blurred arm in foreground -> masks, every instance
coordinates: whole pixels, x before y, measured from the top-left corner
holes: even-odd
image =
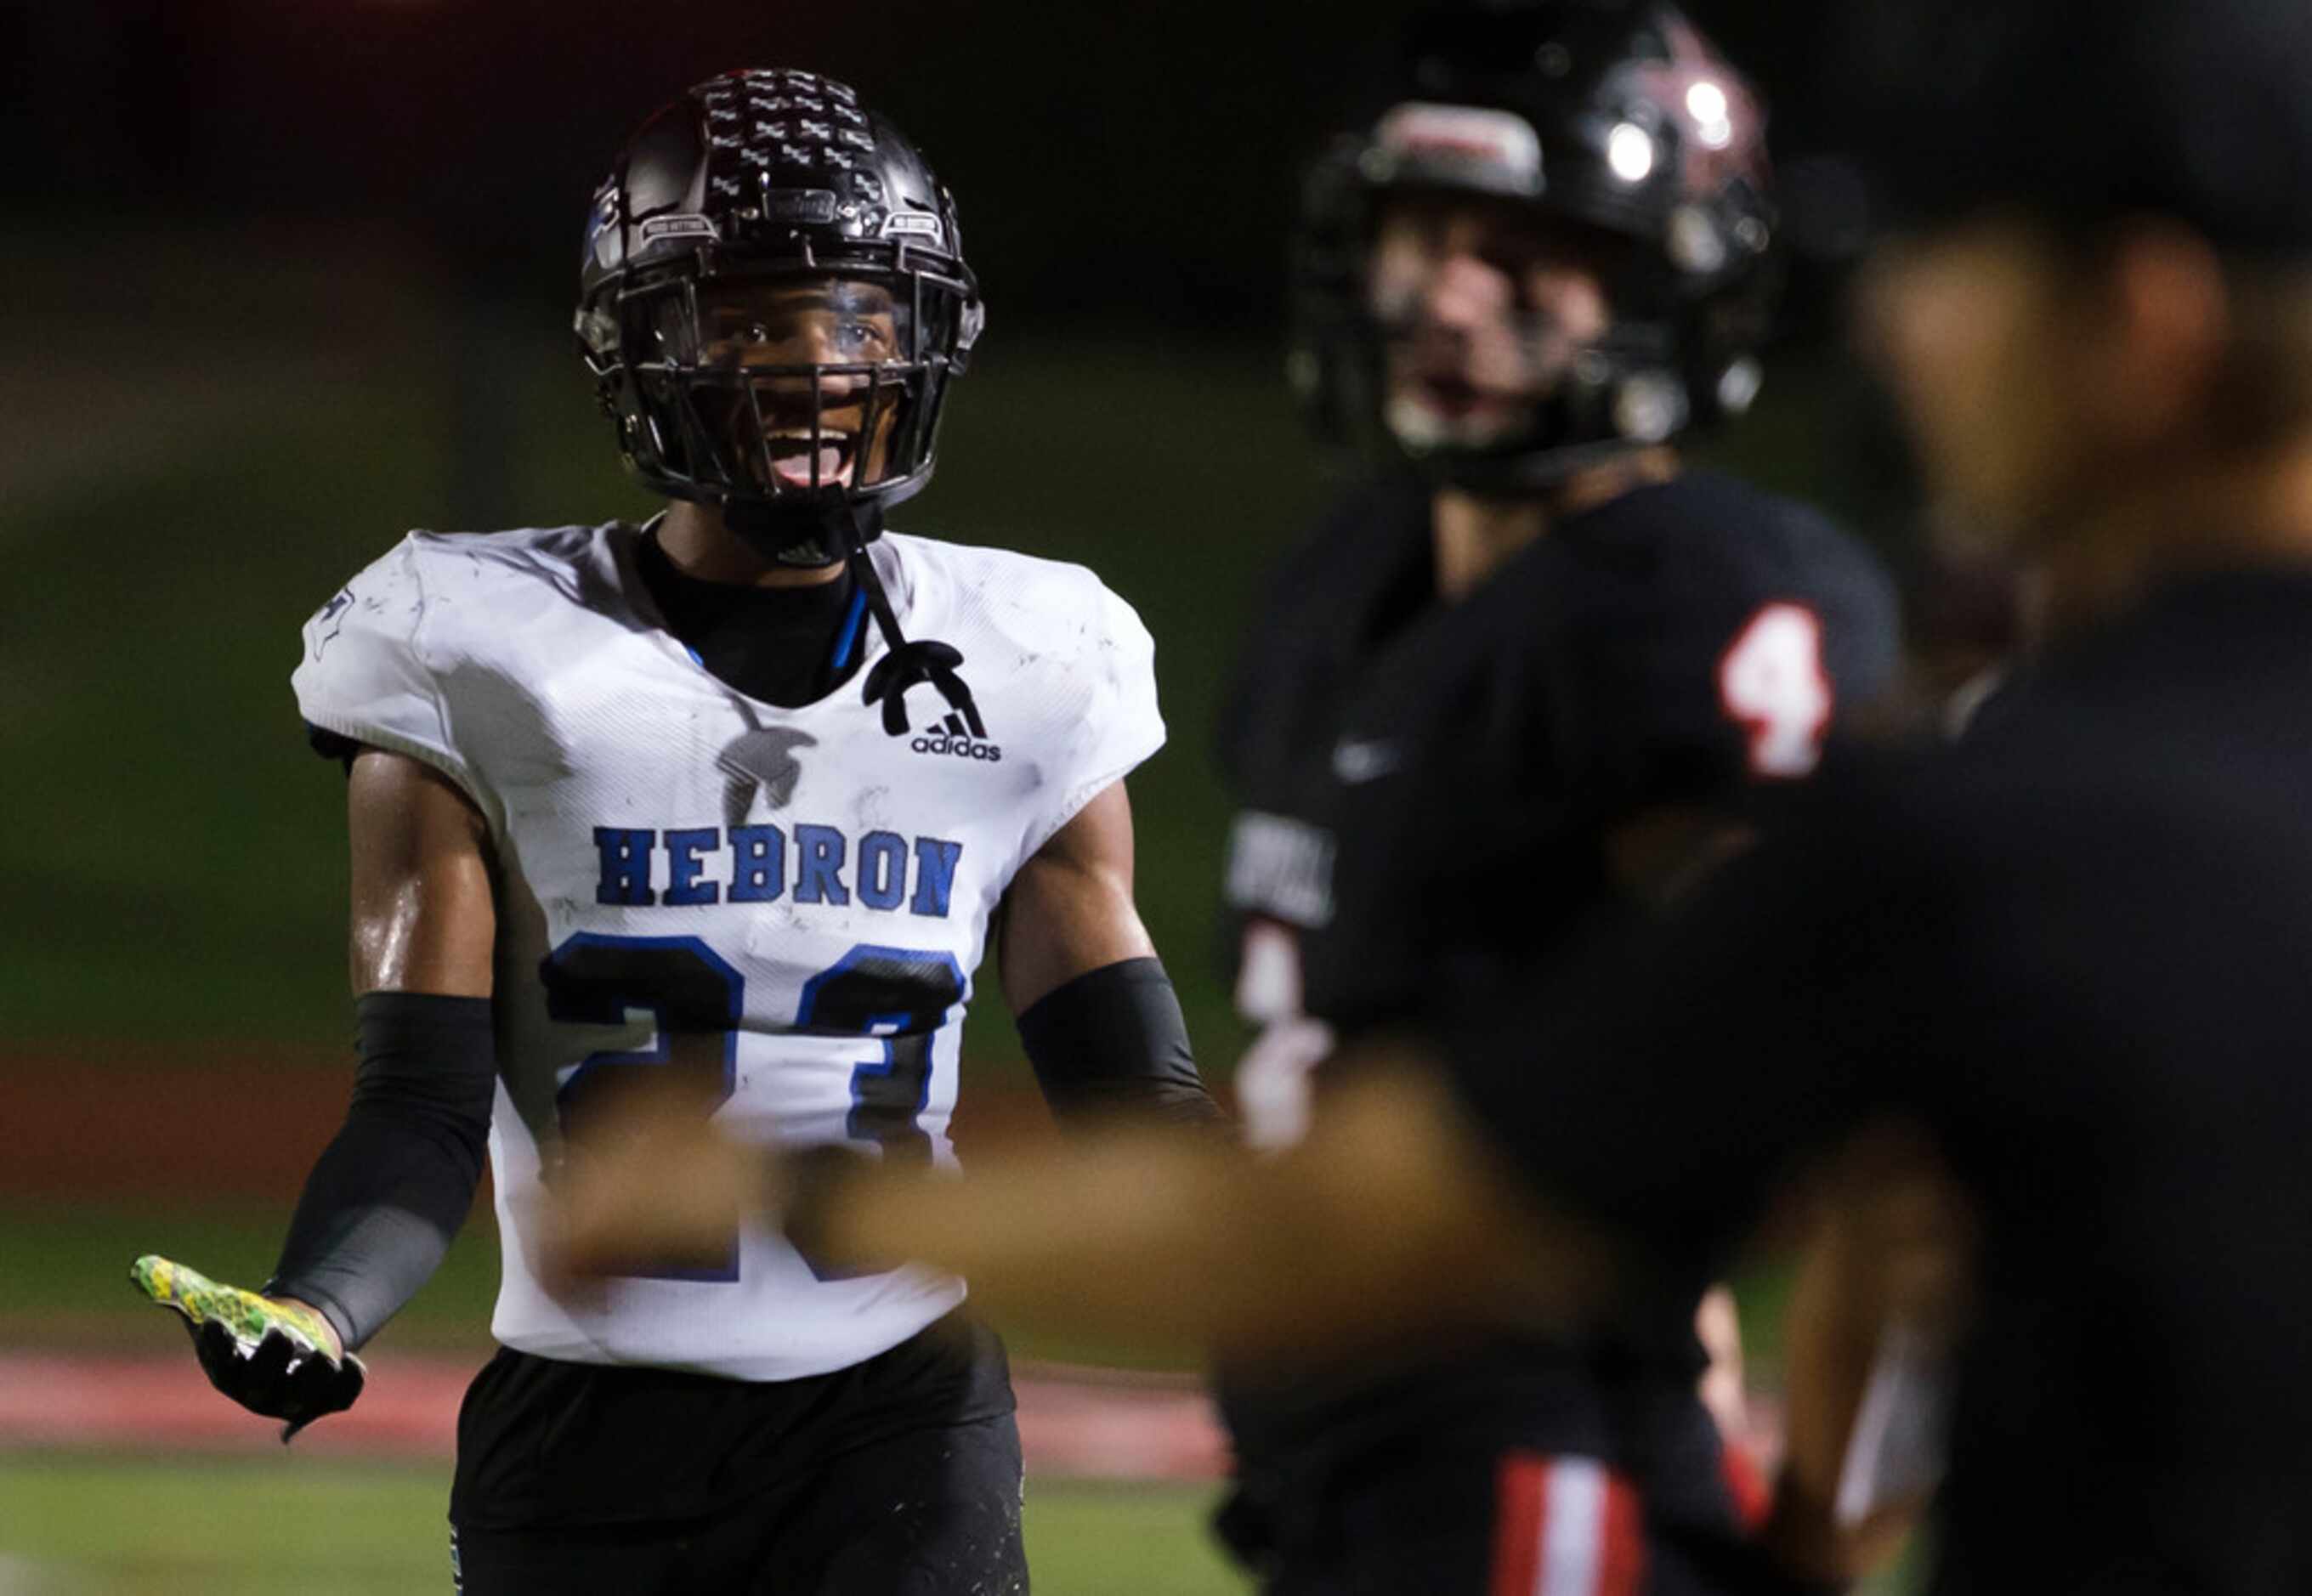
[[[1221,1349],[1246,1360],[1358,1355],[1440,1332],[1594,1322],[1651,1269],[1625,1238],[1538,1205],[1456,1100],[1433,1060],[1401,1048],[1362,1059],[1299,1146],[1260,1157],[1160,1128],[1115,1130],[1025,1161],[980,1161],[962,1178],[830,1152],[780,1163],[721,1135],[670,1097],[638,1106],[626,1135],[605,1141],[570,1173],[561,1261],[573,1272],[616,1274],[639,1259],[705,1258],[744,1211],[777,1215],[811,1253],[865,1267],[906,1260],[963,1274],[990,1317],[1165,1351]],[[1765,1542],[1783,1567],[1816,1579],[1847,1580],[1885,1565],[1926,1504],[1923,1489],[1846,1513],[1838,1494],[1875,1356],[1891,1326],[1926,1326],[1940,1339],[1953,1323],[1958,1257],[1947,1192],[1910,1143],[1896,1160],[1863,1143],[1817,1187],[1820,1209],[1791,1310],[1790,1443]]]
[[[1368,1347],[1433,1326],[1580,1319],[1610,1302],[1616,1248],[1598,1232],[1536,1209],[1424,1062],[1403,1053],[1374,1060],[1336,1092],[1307,1140],[1283,1154],[1255,1158],[1221,1142],[1160,1129],[1117,1129],[1022,1162],[983,1162],[964,1178],[841,1156],[777,1163],[723,1138],[670,1101],[640,1110],[629,1130],[574,1169],[566,1191],[563,1263],[577,1273],[611,1272],[634,1257],[676,1258],[706,1245],[749,1208],[781,1216],[807,1249],[853,1264],[908,1260],[960,1273],[991,1315],[1169,1349],[1223,1348],[1254,1356],[1311,1346]]]

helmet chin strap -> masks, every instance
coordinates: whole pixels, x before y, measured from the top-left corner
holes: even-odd
[[[842,530],[853,573],[888,647],[886,654],[868,673],[863,689],[863,703],[881,702],[884,730],[892,737],[903,736],[910,729],[904,700],[908,690],[928,683],[962,719],[970,737],[985,740],[988,735],[969,688],[958,673],[965,657],[955,647],[934,640],[908,641],[903,634],[880,578],[869,554],[870,535],[863,527],[860,512],[846,498],[840,500]],[[869,513],[880,513],[876,506],[868,506]]]
[[[985,739],[987,732],[970,690],[957,671],[965,657],[950,645],[934,640],[909,641],[903,633],[868,546],[882,531],[880,503],[855,504],[847,494],[835,493],[784,504],[751,501],[726,501],[722,507],[725,523],[761,555],[783,565],[819,569],[845,560],[887,645],[887,654],[867,673],[862,701],[881,704],[884,730],[896,737],[910,730],[904,700],[908,690],[928,684],[958,712],[972,737]]]

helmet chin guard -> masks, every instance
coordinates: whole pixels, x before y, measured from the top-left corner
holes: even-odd
[[[1759,387],[1756,350],[1767,331],[1776,284],[1763,109],[1746,83],[1667,0],[1456,0],[1417,19],[1407,39],[1401,92],[1362,132],[1344,136],[1311,169],[1294,250],[1292,380],[1320,432],[1380,458],[1403,462],[1433,482],[1494,497],[1543,494],[1572,475],[1747,407]],[[1613,319],[1525,409],[1525,422],[1506,435],[1472,440],[1422,423],[1391,400],[1390,344],[1406,329],[1388,323],[1373,304],[1371,257],[1381,210],[1398,196],[1500,207],[1621,242],[1605,287]]]

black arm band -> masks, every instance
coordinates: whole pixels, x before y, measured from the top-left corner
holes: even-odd
[[[1147,1122],[1211,1124],[1224,1119],[1198,1076],[1178,1000],[1160,958],[1128,959],[1081,975],[1047,994],[1018,1016],[1018,1032],[1055,1117],[1070,1128],[1129,1119]]]
[[[361,1060],[346,1121],[307,1179],[267,1294],[310,1302],[328,1319],[350,1350],[367,1341],[430,1278],[467,1215],[484,1164],[496,1073],[490,999],[378,991],[360,998],[356,1008]]]

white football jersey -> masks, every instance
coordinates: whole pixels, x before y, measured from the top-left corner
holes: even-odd
[[[865,667],[837,691],[800,710],[757,702],[707,673],[660,619],[633,563],[638,530],[618,524],[485,535],[412,534],[309,622],[293,684],[304,718],[318,728],[423,761],[454,780],[487,817],[500,873],[495,1002],[500,1077],[490,1144],[504,1256],[494,1332],[504,1345],[553,1359],[671,1366],[757,1381],[806,1377],[855,1364],[906,1339],[962,1300],[962,1282],[914,1268],[855,1277],[814,1267],[767,1228],[734,1234],[727,1265],[704,1274],[618,1278],[580,1295],[556,1296],[535,1269],[543,1192],[567,1129],[649,1071],[684,1070],[720,1102],[715,1121],[740,1137],[799,1145],[842,1141],[948,1163],[960,1034],[990,914],[1020,866],[1089,801],[1161,746],[1150,638],[1132,610],[1082,567],[891,534],[871,550],[906,634],[955,645],[987,735],[964,736],[931,685],[907,694],[908,734],[890,736],[861,687],[886,645],[854,609]]]

